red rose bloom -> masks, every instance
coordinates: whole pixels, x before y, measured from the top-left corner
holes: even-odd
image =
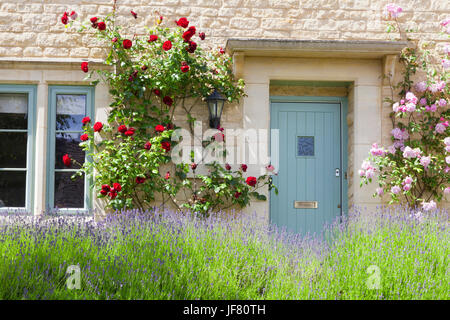
[[[96,17],[92,17],[90,20],[92,24],[92,25],[93,28],[97,28],[97,24],[98,26],[97,22],[98,18]]]
[[[155,95],[160,96],[160,92],[161,93],[159,89],[153,89],[153,91]]]
[[[190,68],[189,65],[182,65],[180,68],[183,73],[184,73],[188,72]]]
[[[171,172],[167,171],[165,177],[166,180],[170,179],[170,173]]]
[[[78,16],[78,14],[74,11],[73,10],[70,14],[70,18],[73,20],[76,20]]]
[[[98,25],[97,24],[99,30],[102,31],[106,29],[106,24],[103,22],[99,22]]]
[[[84,117],[82,120],[82,124],[84,125],[88,123],[90,123],[91,120],[90,117]]]
[[[118,192],[120,192],[122,189],[120,184],[118,183],[113,183],[113,187],[115,191],[116,190]]]
[[[172,44],[171,41],[168,40],[164,42],[163,45],[163,49],[166,51],[170,50],[172,48]]]
[[[80,136],[81,141],[87,141],[89,138],[87,134],[84,134]]]
[[[65,154],[62,159],[63,159],[63,162],[66,167],[70,167],[72,162],[72,160],[69,156],[68,154]]]
[[[199,36],[201,40],[205,40],[205,34],[206,33],[202,32],[198,34],[200,35]]]
[[[170,151],[171,147],[171,146],[170,142],[166,141],[162,141],[164,142],[161,142],[161,146],[166,152]]]
[[[194,34],[195,34],[196,30],[197,29],[193,26],[190,26],[188,30],[184,32],[182,36],[185,41],[185,42],[189,42]]]
[[[64,12],[63,16],[61,17],[61,21],[65,26],[68,22],[68,13],[66,12]]]
[[[152,35],[154,34],[150,35],[148,42],[151,43],[149,42],[153,42],[157,40],[158,38],[158,36],[156,35]]]
[[[130,12],[132,16],[136,19],[137,19],[137,13],[135,13],[132,9]]]
[[[135,129],[131,127],[124,133],[126,136],[131,136],[135,133]]]
[[[225,169],[229,171],[231,170],[231,166],[227,163],[226,165],[225,163]]]
[[[110,199],[112,200],[116,198],[117,196],[117,192],[114,190],[113,190],[109,192]]]
[[[100,189],[100,194],[104,196],[106,196],[108,193],[108,191],[106,191],[102,189],[101,191]]]
[[[167,124],[166,128],[168,129],[166,130],[171,130],[175,127],[174,126],[172,123],[168,123],[170,124]]]
[[[126,40],[123,40],[123,45],[124,49],[130,49],[132,46],[132,41],[128,39],[124,39]]]
[[[127,131],[127,127],[125,125],[121,125],[118,127],[118,131],[121,133],[125,133]]]
[[[225,52],[226,51],[222,48],[220,48],[219,51],[220,54],[224,54]]]
[[[88,71],[88,62],[82,62],[81,65],[81,70],[85,72],[86,74]]]
[[[190,53],[194,53],[197,47],[197,44],[193,41],[189,41],[189,45],[190,46],[186,47],[186,50]]]
[[[164,126],[160,125],[156,125],[155,127],[155,131],[158,132],[163,132],[165,130]]]
[[[136,177],[135,181],[137,184],[141,184],[145,182],[146,179],[142,177]]]
[[[234,195],[234,196],[237,200],[241,195],[241,192],[237,192],[237,190]]]
[[[244,172],[246,172],[247,168],[248,168],[246,164],[242,164],[241,166],[241,170]]]
[[[166,95],[163,99],[163,101],[166,105],[171,106],[172,106],[173,102],[173,99],[171,97],[167,96]]]
[[[246,181],[246,182],[249,186],[254,187],[256,185],[257,181],[256,177],[251,176],[247,178]]]
[[[111,190],[110,186],[106,184],[103,184],[101,188],[103,191],[108,192]]]
[[[149,68],[145,65],[144,64],[141,68],[141,70],[145,71],[146,70]]]
[[[181,18],[176,22],[178,26],[182,27],[183,28],[187,28],[188,24],[189,26],[189,21],[184,17]]]
[[[100,132],[102,129],[103,128],[103,124],[100,122],[96,122],[93,127],[95,133],[96,132]]]
[[[149,150],[151,149],[151,145],[153,145],[149,142],[146,142],[144,146],[144,149]]]
[[[191,169],[194,170],[196,170],[197,166],[197,164],[196,163],[192,163],[191,165]]]

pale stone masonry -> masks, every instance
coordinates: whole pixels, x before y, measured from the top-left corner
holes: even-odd
[[[443,44],[448,40],[447,35],[441,33],[439,22],[450,16],[450,1],[435,0],[200,0],[117,0],[118,23],[126,26],[124,33],[132,36],[146,33],[144,26],[153,25],[157,14],[164,16],[163,25],[175,26],[174,20],[185,17],[201,32],[205,32],[206,40],[200,44],[213,49],[226,47],[228,39],[266,39],[347,41],[362,40],[382,41],[400,39],[398,32],[385,33],[387,22],[383,12],[385,5],[394,2],[404,9],[399,21],[407,28],[414,30],[409,36],[422,42],[430,42],[430,48],[442,52]],[[267,127],[268,113],[262,114],[261,110],[268,110],[267,102],[270,95],[347,96],[349,105],[347,117],[348,131],[348,157],[349,177],[348,196],[350,203],[373,206],[380,202],[370,196],[374,188],[360,189],[356,169],[367,154],[371,143],[376,142],[386,145],[390,142],[389,106],[382,101],[391,94],[388,84],[380,78],[384,74],[395,70],[393,82],[400,80],[399,67],[391,53],[388,57],[373,57],[363,60],[358,56],[321,56],[283,57],[281,52],[271,57],[260,57],[228,51],[235,54],[237,67],[247,84],[246,92],[248,96],[239,105],[226,105],[222,119],[222,126],[230,128],[258,127],[248,121],[248,116],[255,116],[263,128]],[[83,60],[98,61],[104,57],[102,46],[92,35],[92,29],[85,34],[66,29],[60,19],[64,11],[77,11],[80,21],[95,16],[102,17],[112,12],[113,0],[29,0],[1,0],[0,8],[0,84],[38,84],[37,128],[35,165],[36,169],[35,179],[34,212],[41,212],[45,207],[45,170],[48,91],[48,84],[86,84],[78,64]],[[271,80],[354,81],[346,88],[338,87],[282,86],[270,85]],[[100,84],[96,90],[96,120],[105,121],[108,103],[108,89]],[[198,105],[192,113],[207,126],[207,114],[203,105]],[[267,204],[256,203],[249,209],[267,211]],[[184,125],[184,115],[178,111],[175,115],[178,123]],[[130,9],[139,14],[137,19],[132,18]],[[364,122],[365,117],[370,117],[371,121]],[[448,202],[442,205],[448,207]]]

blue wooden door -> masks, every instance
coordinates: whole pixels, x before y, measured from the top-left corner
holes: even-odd
[[[278,195],[271,194],[270,200],[271,222],[290,231],[305,234],[313,234],[320,235],[325,223],[332,223],[341,213],[341,136],[340,103],[300,102],[272,102],[271,107],[271,129],[279,129],[279,173],[273,180],[279,191]]]

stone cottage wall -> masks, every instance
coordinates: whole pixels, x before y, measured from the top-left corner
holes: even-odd
[[[404,9],[400,21],[415,32],[409,37],[431,42],[430,47],[440,53],[447,36],[440,33],[439,22],[450,16],[450,2],[439,0],[251,0],[117,0],[118,23],[127,26],[126,31],[131,37],[134,33],[145,34],[144,26],[154,24],[156,12],[164,17],[163,25],[174,26],[174,20],[184,16],[200,31],[206,33],[207,37],[204,44],[212,48],[225,47],[227,38],[316,39],[327,40],[386,40],[398,38],[398,33],[385,34],[386,24],[383,9],[387,3],[394,2]],[[51,60],[68,59],[101,59],[104,54],[100,44],[87,34],[83,35],[66,30],[59,19],[64,11],[74,10],[79,13],[79,20],[85,20],[93,16],[101,17],[111,13],[113,0],[2,0],[0,4],[0,60],[14,60],[16,68],[20,68],[21,61],[46,59]],[[225,107],[222,124],[232,128],[242,127],[242,103]],[[383,124],[382,129],[383,143],[389,142],[390,123],[388,119],[389,107],[383,104]],[[199,105],[192,113],[206,123],[205,107]],[[383,87],[380,101],[390,94],[389,87]],[[352,88],[348,88],[350,112],[352,110]],[[138,19],[134,19],[130,14],[130,9],[138,13]],[[182,114],[176,114],[177,119],[182,120]],[[352,121],[350,113],[348,123]],[[399,75],[397,67],[397,80]]]

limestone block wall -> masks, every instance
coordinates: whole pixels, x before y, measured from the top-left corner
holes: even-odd
[[[439,22],[450,16],[450,2],[438,0],[239,0],[117,0],[117,22],[125,26],[124,33],[129,36],[146,34],[144,26],[153,25],[156,15],[164,16],[163,25],[174,26],[174,20],[184,16],[201,32],[206,32],[207,39],[200,44],[215,50],[219,47],[224,47],[228,38],[312,39],[329,40],[386,40],[399,38],[399,33],[385,34],[387,21],[382,12],[386,4],[394,2],[402,7],[404,11],[399,21],[414,32],[408,36],[414,39],[430,42],[430,48],[442,53],[443,44],[448,40],[446,35],[440,33]],[[84,34],[78,34],[75,29],[65,29],[60,20],[63,12],[75,10],[79,15],[78,20],[86,20],[93,16],[103,17],[112,12],[114,0],[1,0],[0,5],[0,59],[9,62],[8,69],[21,69],[22,61],[36,59],[38,65],[40,59],[56,60],[69,58],[78,60],[85,59],[101,59],[104,55],[102,44],[95,40],[89,30]],[[382,86],[376,102],[381,109],[382,126],[381,131],[381,141],[370,141],[388,144],[391,125],[388,116],[390,108],[381,101],[391,94],[388,86]],[[230,128],[242,127],[244,122],[243,102],[226,106],[222,119],[222,126]],[[350,86],[348,90],[349,106],[348,123],[351,131],[354,117],[353,105],[365,100],[364,96],[355,96],[354,88]],[[194,109],[193,115],[203,121],[206,128],[207,114],[203,103],[199,103]],[[1,82],[24,83],[32,80],[22,76],[14,78],[14,73],[7,73]],[[356,166],[353,154],[354,150],[349,150],[349,168]],[[349,186],[349,196],[352,200],[353,192],[360,186]],[[184,114],[176,114],[177,123],[182,124]],[[130,14],[130,10],[137,12],[139,18],[135,19]],[[257,91],[254,86],[247,90],[248,95]],[[353,132],[349,131],[349,139],[357,139]],[[349,172],[349,181],[353,181],[354,172]],[[269,86],[260,89],[267,91],[264,95],[269,95]],[[396,68],[396,77],[398,80],[400,69]],[[96,105],[101,109],[107,106]],[[272,95],[272,90],[286,90],[270,88]],[[353,141],[349,141],[349,145],[354,145]],[[13,68],[10,61],[15,61]]]

